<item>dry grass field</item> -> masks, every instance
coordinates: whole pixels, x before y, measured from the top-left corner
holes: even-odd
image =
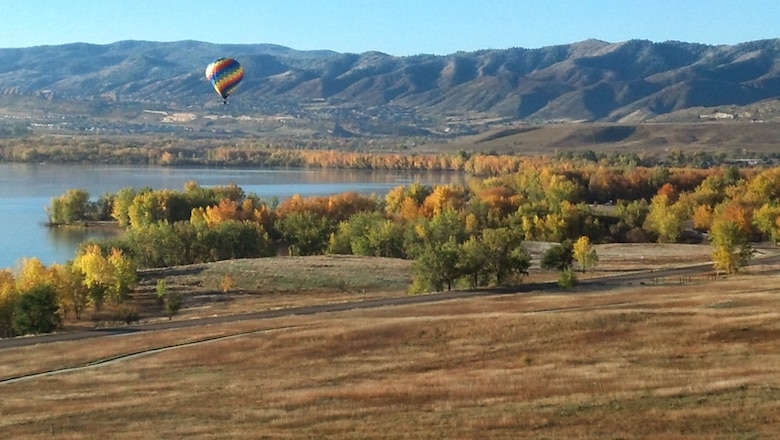
[[[0,384],[0,430],[4,438],[122,439],[177,438],[402,438],[406,439],[451,438],[625,439],[644,438],[687,439],[773,438],[780,429],[780,276],[774,268],[714,281],[653,286],[625,286],[599,291],[536,292],[446,301],[433,304],[370,309],[169,330],[10,349],[0,351],[0,378],[52,369],[84,366],[70,371]],[[603,271],[614,264],[606,247],[601,257]],[[340,284],[333,294],[354,295],[351,287]],[[643,263],[654,253],[632,250]],[[326,293],[312,290],[312,302],[321,302]],[[621,263],[632,259],[612,248]],[[285,298],[307,295],[275,292]],[[134,353],[111,362],[89,364]],[[671,255],[684,248],[665,249]]]

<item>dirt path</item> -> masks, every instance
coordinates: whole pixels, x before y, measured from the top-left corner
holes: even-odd
[[[494,295],[513,294],[536,291],[554,291],[559,289],[554,282],[547,283],[532,283],[499,289],[490,289],[474,291],[456,291],[432,294],[308,306],[263,311],[239,315],[230,315],[181,321],[173,321],[142,325],[16,338],[0,340],[0,349],[18,347],[62,341],[67,341],[159,330],[183,328],[203,325],[228,323],[247,320],[258,320],[289,316],[328,313],[359,309],[365,309],[429,303]],[[592,288],[602,289],[627,285],[637,285],[650,286],[656,284],[658,280],[691,277],[711,273],[712,265],[708,263],[684,267],[631,273],[593,278],[581,281],[580,285],[586,291]],[[72,372],[98,367],[178,348],[244,336],[251,334],[285,330],[293,326],[275,327],[207,338],[119,355],[78,366],[63,368],[0,379],[0,385],[44,377],[56,374]],[[769,265],[780,264],[780,254],[753,260],[752,265]],[[552,313],[564,310],[537,310],[528,313]],[[619,303],[602,306],[609,307],[626,304]]]
[[[284,326],[247,331],[233,334],[210,337],[184,343],[173,344],[165,346],[142,350],[135,352],[122,354],[90,362],[86,364],[69,367],[55,369],[0,379],[0,385],[13,383],[45,377],[58,374],[81,371],[113,364],[118,362],[125,361],[170,350],[213,342],[235,338],[249,335],[283,330],[300,327],[301,326]]]

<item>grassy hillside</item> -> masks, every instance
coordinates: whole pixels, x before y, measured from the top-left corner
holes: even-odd
[[[90,368],[0,386],[0,428],[10,438],[182,438],[578,438],[770,438],[780,427],[780,362],[777,347],[780,342],[778,275],[755,274],[722,281],[648,287],[639,286],[591,293],[505,295],[441,303],[242,323],[4,350],[1,376],[52,366],[74,366],[123,353],[180,345]]]

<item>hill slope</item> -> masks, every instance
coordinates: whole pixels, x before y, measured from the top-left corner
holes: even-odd
[[[325,110],[348,130],[382,130],[365,128],[373,120],[376,126],[402,120],[409,126],[431,127],[445,120],[452,125],[475,118],[497,118],[502,121],[649,121],[689,109],[755,105],[780,96],[780,39],[756,41],[730,46],[715,46],[678,42],[655,43],[637,40],[617,43],[589,40],[571,44],[533,49],[518,48],[456,53],[442,56],[424,55],[397,57],[377,52],[355,54],[326,51],[299,51],[275,45],[225,45],[191,41],[170,42],[124,41],[106,45],[76,44],[0,50],[0,90],[4,95],[44,97],[57,102],[79,100],[152,104],[174,109],[204,109],[220,105],[203,75],[204,66],[217,57],[230,56],[239,59],[247,72],[243,83],[231,102],[237,110],[294,114],[307,111],[315,102],[319,111]],[[736,111],[742,117],[753,118],[752,114]]]

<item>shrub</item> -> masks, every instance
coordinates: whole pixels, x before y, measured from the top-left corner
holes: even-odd
[[[578,281],[575,273],[570,266],[561,271],[558,279],[558,283],[559,287],[566,289],[572,288],[576,285]]]

